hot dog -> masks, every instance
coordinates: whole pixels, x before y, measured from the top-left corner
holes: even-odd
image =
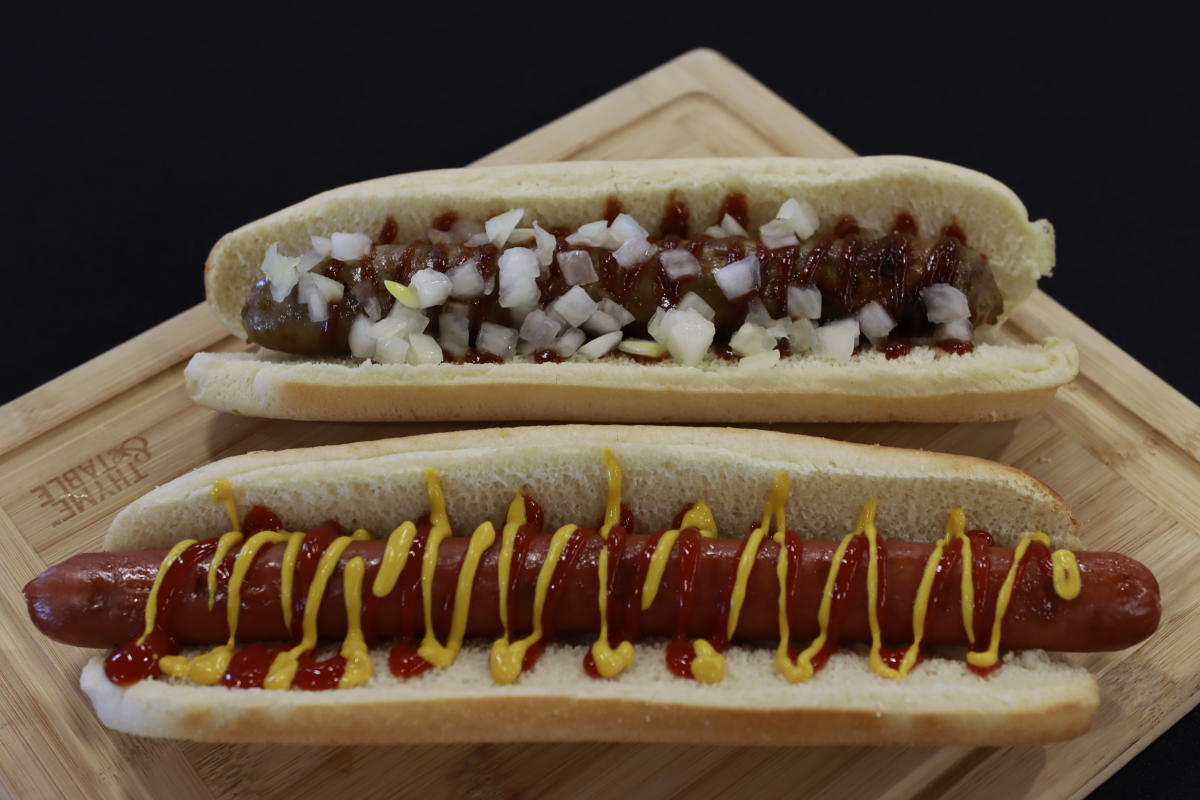
[[[127,731],[205,739],[341,740],[365,704],[390,711],[350,738],[359,741],[609,738],[722,741],[742,730],[772,742],[893,742],[1045,740],[1080,733],[1096,707],[1095,684],[1083,671],[1052,663],[1039,653],[1003,654],[1027,648],[1088,651],[1129,647],[1154,632],[1160,614],[1157,585],[1145,567],[1121,555],[1072,551],[1075,523],[1058,498],[1023,473],[986,462],[749,431],[571,427],[474,432],[226,459],[157,489],[117,517],[108,545],[135,552],[83,555],[52,569],[25,587],[31,617],[45,634],[73,644],[123,647],[86,667],[82,682],[104,722]],[[931,508],[951,493],[962,502],[938,523]],[[697,733],[694,720],[701,712],[733,727]],[[463,708],[516,721],[482,726]],[[876,706],[842,698],[847,680]],[[566,720],[555,709],[569,696],[573,711]],[[718,695],[685,688],[699,682]],[[755,482],[761,502],[746,501]]]
[[[1031,345],[1002,344],[993,330],[1054,266],[1053,233],[1046,221],[1031,222],[1012,191],[985,176],[938,162],[896,156],[847,160],[735,159],[547,165],[442,171],[386,178],[325,193],[227,235],[214,247],[205,272],[210,304],[230,330],[264,349],[252,354],[199,354],[186,371],[193,399],[221,410],[269,416],[317,419],[480,419],[761,420],[990,419],[1018,416],[1043,405],[1076,371],[1075,350],[1062,339]]]

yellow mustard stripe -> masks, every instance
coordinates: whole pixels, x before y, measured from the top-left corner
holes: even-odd
[[[436,667],[443,668],[450,666],[460,651],[465,632],[473,586],[479,562],[484,552],[493,545],[496,537],[492,522],[484,522],[476,528],[469,540],[467,551],[459,573],[455,594],[451,628],[446,645],[442,645],[438,642],[432,626],[431,614],[426,614],[426,632],[417,654]],[[427,579],[426,586],[432,586],[433,574],[426,575],[424,571],[430,563],[428,559],[423,563],[423,580]],[[436,568],[436,546],[433,552],[432,565]],[[427,602],[425,609],[429,611],[431,603]]]
[[[508,640],[510,636],[510,629],[508,615],[508,598],[512,565],[514,554],[516,536],[521,526],[527,523],[525,497],[518,491],[509,506],[502,534],[502,540],[498,563],[499,612],[504,633],[504,639]]]
[[[216,480],[210,490],[210,499],[215,504],[223,504],[230,522],[230,530],[239,532],[240,526],[232,485],[228,479],[221,478]]]
[[[295,574],[300,548],[306,535],[304,532],[294,532],[289,535],[281,563],[281,597],[282,611],[285,628],[289,635],[292,629],[292,611]]]
[[[739,559],[734,586],[731,593],[726,635],[727,639],[732,639],[740,618],[740,612],[744,602],[749,578],[763,540],[773,521],[777,531],[782,532],[786,530],[785,521],[785,512],[789,483],[785,474],[780,470],[774,477],[772,489],[764,506],[760,526],[751,533]]]
[[[674,547],[682,530],[670,530],[663,533],[659,539],[652,554],[643,587],[641,602],[642,611],[649,609],[656,598],[666,566],[668,562],[670,553]]]
[[[535,591],[533,617],[533,631],[529,636],[512,643],[506,638],[496,640],[493,644],[490,655],[490,669],[494,680],[501,684],[510,684],[519,676],[524,656],[528,649],[542,637],[542,614],[550,581],[567,543],[579,526],[568,524],[558,529],[552,537],[545,558],[538,575]]]
[[[145,615],[145,622],[143,632],[136,641],[139,646],[153,632],[157,611],[157,600],[161,584],[170,566],[187,548],[196,543],[196,539],[185,539],[175,544],[166,555],[160,565],[147,600]]]
[[[207,570],[207,585],[208,597],[207,601],[209,610],[213,610],[215,603],[215,595],[217,587],[217,569],[231,550],[242,542],[243,537],[240,531],[234,530],[222,535],[218,541],[217,547]]]
[[[608,559],[607,541],[611,530],[620,523],[621,490],[622,474],[621,467],[609,449],[605,448],[603,452],[608,483],[606,505],[603,524],[599,532],[603,543],[598,558],[599,609],[600,625],[599,635],[591,648],[592,657],[601,676],[611,678],[619,674],[633,662],[635,654],[633,644],[626,641],[620,642],[617,648],[612,648],[609,642],[607,613]]]
[[[710,508],[704,501],[700,500],[693,504],[684,515],[680,524],[679,530],[685,530],[689,528],[694,528],[703,536],[707,538],[714,538],[718,536],[715,518]]]
[[[392,531],[387,541],[384,554],[373,583],[372,592],[375,597],[384,597],[392,592],[407,562],[417,531],[415,524],[409,520]]]
[[[372,663],[362,630],[362,605],[365,564],[362,557],[356,556],[347,563],[343,570],[343,581],[344,597],[347,619],[347,633],[339,654],[346,659],[346,664],[339,682],[338,689],[345,689],[360,685],[372,676]]]

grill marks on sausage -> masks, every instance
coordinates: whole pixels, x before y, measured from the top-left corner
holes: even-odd
[[[898,213],[886,235],[867,235],[853,216],[841,215],[810,243],[770,250],[760,242],[738,238],[688,237],[691,211],[674,192],[666,200],[659,235],[650,239],[662,251],[683,247],[701,262],[701,275],[672,279],[666,274],[658,254],[642,263],[623,269],[607,248],[590,248],[600,281],[587,287],[595,299],[606,297],[626,307],[636,318],[625,333],[645,336],[645,326],[657,308],[673,308],[688,291],[695,291],[716,311],[717,345],[724,344],[743,321],[748,302],[757,296],[774,318],[787,316],[787,287],[817,286],[823,297],[822,323],[850,316],[872,300],[880,303],[897,322],[892,340],[932,335],[933,325],[927,322],[919,290],[935,283],[950,283],[966,293],[975,326],[994,323],[1002,310],[1002,298],[984,256],[968,247],[962,226],[952,217],[932,239],[920,239],[917,222],[910,213]],[[251,341],[271,349],[302,354],[345,355],[348,351],[349,328],[370,295],[376,297],[385,315],[396,302],[382,285],[385,279],[407,283],[415,271],[428,268],[443,272],[474,258],[486,282],[497,277],[499,249],[490,243],[477,247],[419,242],[395,244],[396,221],[388,216],[368,257],[354,264],[333,260],[320,269],[323,274],[349,287],[343,300],[330,305],[328,321],[313,324],[295,294],[276,305],[264,279],[255,286],[243,310],[243,320]],[[762,287],[742,298],[727,300],[716,285],[712,272],[751,255],[757,255],[762,265]],[[509,311],[498,306],[496,290],[468,302],[472,344],[484,320],[515,327],[519,324]],[[539,281],[542,308],[569,289],[555,260]],[[723,198],[715,222],[728,214],[744,226],[749,223],[747,196],[733,191]],[[459,218],[450,210],[433,219],[432,228],[447,232]],[[566,244],[567,230],[551,229],[557,240],[556,253],[580,248]],[[611,222],[622,210],[619,199],[608,197],[604,217]],[[952,340],[941,348],[952,353],[968,352],[970,343]],[[427,333],[437,336],[437,313],[434,309]],[[900,344],[886,351],[892,359],[908,351]]]

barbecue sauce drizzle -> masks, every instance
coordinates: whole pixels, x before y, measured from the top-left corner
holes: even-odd
[[[601,634],[585,656],[583,671],[594,677],[615,677],[633,661],[642,612],[654,603],[670,554],[676,547],[679,582],[674,635],[666,646],[666,667],[679,677],[714,683],[725,675],[723,652],[734,635],[749,576],[763,542],[769,537],[776,545],[780,636],[775,665],[789,682],[805,681],[822,668],[838,648],[849,595],[857,573],[866,569],[872,670],[884,678],[901,678],[920,662],[925,616],[930,606],[943,602],[946,580],[960,561],[962,623],[969,642],[968,668],[984,676],[999,666],[1002,625],[1014,589],[1032,568],[1066,601],[1079,595],[1081,578],[1072,552],[1050,549],[1050,539],[1042,532],[1026,534],[1018,543],[1001,589],[989,598],[991,536],[981,530],[966,531],[963,509],[951,510],[944,537],[934,545],[913,604],[913,642],[905,648],[884,647],[879,622],[886,594],[885,547],[874,526],[875,500],[864,503],[854,530],[842,539],[832,558],[818,614],[819,634],[802,652],[792,648],[790,631],[798,598],[804,542],[784,525],[788,480],[778,473],[759,524],[742,542],[735,565],[729,570],[715,623],[708,638],[687,640],[703,540],[717,536],[715,518],[702,500],[679,514],[674,529],[655,533],[639,556],[634,584],[620,597],[615,578],[635,523],[629,509],[621,505],[621,468],[609,450],[604,452],[609,487],[604,520],[597,531],[567,524],[556,530],[538,574],[531,631],[518,639],[510,623],[532,537],[542,530],[544,515],[535,500],[516,494],[499,540],[500,614],[505,634],[493,644],[490,661],[495,681],[508,684],[533,667],[554,635],[554,621],[569,572],[593,536],[599,536]],[[330,520],[303,534],[255,529],[280,519],[272,510],[259,506],[248,511],[240,532],[230,485],[222,479],[214,486],[213,500],[225,504],[235,529],[221,537],[179,542],[164,558],[148,598],[144,633],[111,654],[103,665],[109,680],[122,686],[163,673],[201,683],[246,688],[325,690],[360,685],[372,674],[367,642],[372,639],[381,598],[400,591],[400,634],[388,657],[390,672],[404,679],[453,662],[461,645],[476,566],[497,538],[490,522],[476,528],[455,579],[456,592],[448,593],[435,621],[431,595],[438,543],[451,533],[438,477],[427,469],[431,513],[414,522],[406,522],[394,530],[370,591],[363,585],[363,559],[356,556],[341,565],[349,631],[339,653],[320,660],[316,654],[316,614],[326,585],[350,542],[370,538],[362,529],[349,534]],[[284,620],[294,638],[289,645],[272,648],[258,642],[233,649],[240,584],[262,544],[287,541],[283,565]],[[193,659],[172,655],[177,649],[171,635],[172,602],[190,586],[205,560],[212,587],[223,580],[230,623],[230,642]],[[223,543],[237,542],[249,533],[238,554],[219,559]],[[418,614],[424,609],[424,638],[417,644]]]

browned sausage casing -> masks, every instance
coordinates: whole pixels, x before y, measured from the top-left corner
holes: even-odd
[[[1025,568],[1003,625],[1004,648],[1067,651],[1119,650],[1141,641],[1156,629],[1161,611],[1158,586],[1151,572],[1137,561],[1116,553],[1077,553],[1083,589],[1071,602],[1058,598],[1042,569]],[[145,602],[165,552],[81,554],[48,570],[24,587],[30,616],[42,633],[67,644],[90,647],[119,646],[142,632]],[[932,545],[888,542],[883,567],[882,631],[886,643],[903,644],[912,640],[912,603]],[[283,545],[272,545],[259,552],[243,584],[237,640],[244,641],[288,639],[282,620],[279,585]],[[560,634],[594,633],[599,629],[597,563],[602,540],[593,533],[566,574],[566,584],[555,622]],[[689,633],[703,637],[711,632],[738,556],[739,539],[703,539]],[[776,560],[779,546],[767,540],[759,551],[750,577],[735,639],[778,639]],[[201,563],[172,612],[172,634],[182,644],[220,643],[228,637],[223,586],[211,611],[207,606],[206,564]],[[799,641],[817,635],[817,610],[836,542],[805,542],[797,606],[792,611],[793,634]],[[502,632],[498,611],[497,545],[485,552],[476,575],[467,624],[467,635],[496,636]],[[930,608],[926,625],[927,643],[966,645],[959,600],[959,568],[955,566],[940,597]],[[551,536],[533,535],[523,564],[513,564],[517,582],[517,603],[509,606],[516,632],[529,630],[536,578]],[[643,634],[673,634],[680,580],[677,548],[672,554],[655,601],[642,615]],[[451,593],[468,544],[466,537],[451,537],[441,543],[433,589],[434,608],[441,609]],[[869,641],[865,569],[858,569],[851,588],[841,638],[845,641]],[[346,619],[340,571],[332,577],[317,617],[321,636],[333,638],[345,635]],[[625,553],[616,569],[615,598],[628,597],[650,536],[627,536]],[[353,542],[343,556],[343,562],[360,555],[365,561],[367,592],[383,555],[383,541]],[[380,637],[396,635],[403,593],[398,590],[382,601],[376,631]],[[992,548],[986,595],[993,602],[1011,562],[1011,549]]]

